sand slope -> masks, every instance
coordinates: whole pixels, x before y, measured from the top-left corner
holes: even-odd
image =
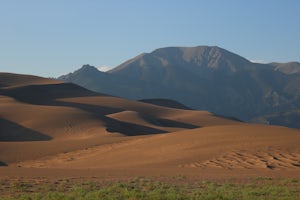
[[[200,111],[171,108],[94,93],[72,84],[31,76],[4,73],[0,73],[0,165],[12,167],[58,169],[75,169],[82,170],[87,169],[102,170],[114,172],[121,170],[134,170],[151,169],[157,173],[171,170],[177,173],[192,171],[217,169],[224,170],[244,169],[249,170],[300,170],[300,130],[272,126],[252,125],[217,116],[205,111]],[[145,170],[146,174],[151,174],[151,170]]]
[[[280,127],[268,127],[249,125],[242,125],[238,126],[220,126],[201,128],[190,130],[181,131],[174,133],[155,135],[133,139],[129,141],[104,145],[82,150],[61,154],[36,161],[30,161],[18,164],[29,167],[79,168],[77,169],[92,168],[141,168],[145,167],[166,168],[184,168],[199,168],[203,169],[210,168],[237,169],[264,169],[268,170],[285,169],[300,169],[300,149],[299,145],[300,137],[299,131]]]

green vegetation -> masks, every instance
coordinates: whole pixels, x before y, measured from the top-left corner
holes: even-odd
[[[88,182],[69,180],[68,179],[55,181],[41,180],[0,180],[0,199],[3,200],[17,199],[22,200],[75,200],[114,199],[118,200],[123,199],[147,199],[152,200],[160,199],[164,200],[168,199],[172,200],[185,199],[216,200],[229,200],[234,199],[241,200],[270,199],[274,200],[279,199],[284,200],[295,199],[299,199],[300,193],[300,182],[296,179],[274,179],[261,177],[254,179],[241,182],[242,181],[232,180],[224,182],[209,182],[211,181],[192,182],[184,177],[176,177],[171,180],[160,180],[154,179],[136,178],[124,181],[113,181],[109,182],[89,181]]]

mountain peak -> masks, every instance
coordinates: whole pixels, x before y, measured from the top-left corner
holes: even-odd
[[[195,70],[207,69],[220,70],[231,72],[237,71],[247,65],[251,64],[251,62],[244,58],[238,55],[221,48],[217,46],[196,46],[194,47],[170,47],[160,48],[155,50],[150,53],[146,53],[136,57],[122,64],[110,71],[110,73],[122,73],[126,71],[134,72],[147,69],[157,70],[167,68],[175,68],[179,69],[180,68],[184,70],[188,68]]]
[[[94,76],[96,74],[100,74],[105,73],[100,71],[97,68],[88,64],[83,65],[80,69],[79,69],[71,73],[58,77],[59,80],[65,80],[63,81],[68,80],[73,80],[73,77],[82,76]]]
[[[95,67],[88,64],[83,65],[80,69],[79,69],[73,72],[76,73],[81,73],[88,74],[99,73],[103,73],[100,71]]]
[[[84,71],[99,71],[97,68],[88,64],[86,64],[82,66],[79,70]]]
[[[178,49],[181,53],[182,58],[188,63],[193,64],[200,67],[206,67],[216,69],[228,69],[231,71],[237,71],[236,67],[240,67],[245,66],[245,65],[250,63],[248,60],[240,56],[217,46],[197,46],[195,47],[178,47]]]

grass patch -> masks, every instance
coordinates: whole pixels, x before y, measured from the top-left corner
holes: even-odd
[[[231,180],[222,183],[206,181],[188,183],[184,181],[185,177],[174,177],[174,181],[159,181],[155,179],[140,178],[139,177],[124,181],[100,182],[94,181],[87,181],[83,182],[70,180],[60,180],[51,182],[43,180],[38,181],[34,180],[2,180],[0,186],[0,200],[9,200],[13,199],[24,200],[80,200],[99,199],[120,200],[125,199],[164,200],[196,199],[203,200],[229,200],[234,199],[238,200],[277,199],[289,200],[290,199],[299,199],[300,193],[300,182],[296,179],[280,179],[276,180],[268,178],[264,178],[260,177],[256,179],[252,179],[243,183],[237,181]]]

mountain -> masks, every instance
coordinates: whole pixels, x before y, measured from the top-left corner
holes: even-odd
[[[251,122],[255,123],[268,124],[275,124],[283,126],[287,126],[287,127],[300,129],[300,109],[293,109],[295,110],[286,111],[279,113],[269,114],[261,116],[260,116],[251,120]]]
[[[137,91],[139,87],[137,82],[133,80],[128,80],[117,77],[105,72],[100,71],[95,67],[87,64],[82,66],[81,68],[72,73],[65,75],[59,77],[58,79],[61,80],[74,83],[93,91],[95,91],[99,93],[103,93],[133,99],[138,99],[136,95],[142,91]],[[140,96],[141,99],[144,96]]]
[[[298,62],[294,62],[282,63],[278,63],[274,62],[269,64],[275,67],[275,70],[278,70],[286,74],[299,74],[300,72],[300,63]]]
[[[131,99],[149,99],[153,98],[168,99],[173,99],[195,109],[208,110],[219,115],[234,117],[245,121],[249,121],[254,118],[272,113],[282,112],[300,107],[300,75],[293,70],[284,70],[286,65],[279,70],[276,64],[263,64],[253,63],[246,59],[238,55],[218,47],[202,46],[195,47],[173,47],[161,48],[149,53],[144,53],[127,61],[106,73],[94,71],[93,75],[86,75],[82,72],[78,75],[77,71],[68,75],[68,77],[63,76],[58,78],[61,80],[69,81],[80,85],[95,91],[123,97]],[[86,71],[84,67],[78,71]]]

